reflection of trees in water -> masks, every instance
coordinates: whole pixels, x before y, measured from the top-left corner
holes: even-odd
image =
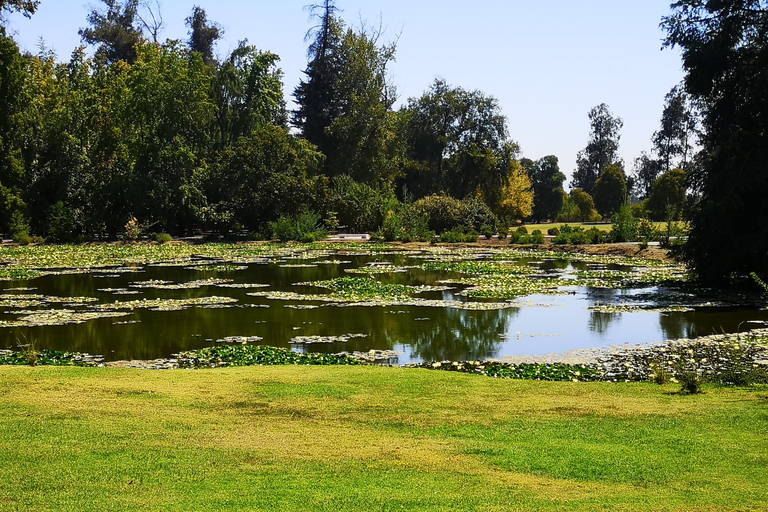
[[[674,339],[695,337],[696,334],[695,323],[686,319],[687,315],[676,313],[670,314],[660,314],[660,325],[663,335],[667,339]]]
[[[401,343],[412,348],[412,357],[428,361],[455,360],[477,360],[495,357],[504,341],[498,335],[506,332],[511,318],[519,313],[519,309],[512,309],[493,311],[469,311],[450,309],[442,313],[438,321],[428,323],[430,328],[419,332],[411,332],[411,337],[395,338],[398,334],[395,329],[387,333],[394,343]]]
[[[589,327],[590,331],[595,332],[602,335],[605,334],[613,322],[620,317],[620,313],[609,313],[593,311],[590,314]]]

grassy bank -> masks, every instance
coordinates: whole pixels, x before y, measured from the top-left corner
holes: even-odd
[[[768,491],[764,485],[768,459],[768,387],[705,387],[705,395],[676,395],[679,385],[535,382],[491,379],[454,373],[370,367],[259,367],[161,372],[110,369],[0,366],[0,510],[680,510],[768,510]]]

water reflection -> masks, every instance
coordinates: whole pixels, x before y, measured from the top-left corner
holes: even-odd
[[[500,336],[507,331],[511,319],[519,313],[518,309],[478,312],[474,311],[450,310],[437,321],[430,320],[431,329],[418,333],[411,340],[399,338],[401,343],[409,346],[411,351],[410,358],[428,361],[453,360],[480,360],[496,357],[504,340]]]

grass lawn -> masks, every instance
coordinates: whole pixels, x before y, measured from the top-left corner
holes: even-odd
[[[546,235],[548,230],[555,227],[559,229],[562,226],[566,224],[573,227],[581,227],[587,230],[595,227],[601,231],[610,232],[612,228],[612,224],[610,222],[597,224],[585,224],[576,222],[566,223],[554,222],[556,223],[539,223],[521,224],[527,229],[529,233],[537,229]],[[652,222],[656,229],[662,232],[666,232],[667,228],[667,222]],[[686,223],[682,222],[674,222],[680,228],[686,228]],[[511,228],[516,230],[516,225]]]
[[[736,388],[705,386],[705,395],[676,395],[679,385],[538,382],[505,380],[426,370],[367,367],[255,367],[186,371],[164,371],[0,366],[0,511],[224,510],[339,511],[350,510],[588,510],[699,511],[768,510],[768,387]]]

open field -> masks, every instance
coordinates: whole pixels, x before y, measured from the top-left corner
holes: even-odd
[[[423,370],[370,367],[259,367],[162,372],[110,369],[4,367],[0,370],[0,510],[101,510],[657,510],[768,510],[768,487],[764,486],[768,462],[768,386],[745,388],[705,386],[705,395],[676,395],[679,385],[538,382],[505,380]]]
[[[604,223],[589,223],[589,224],[574,222],[569,223],[557,222],[552,223],[535,223],[521,224],[527,229],[529,233],[537,229],[546,235],[548,230],[555,227],[559,229],[566,224],[572,227],[581,227],[587,230],[595,227],[601,231],[610,232],[612,228],[612,224],[610,222]],[[652,222],[650,223],[658,230],[665,233],[667,229],[667,222]],[[679,228],[683,229],[687,227],[687,223],[683,222],[675,222],[675,225]]]

